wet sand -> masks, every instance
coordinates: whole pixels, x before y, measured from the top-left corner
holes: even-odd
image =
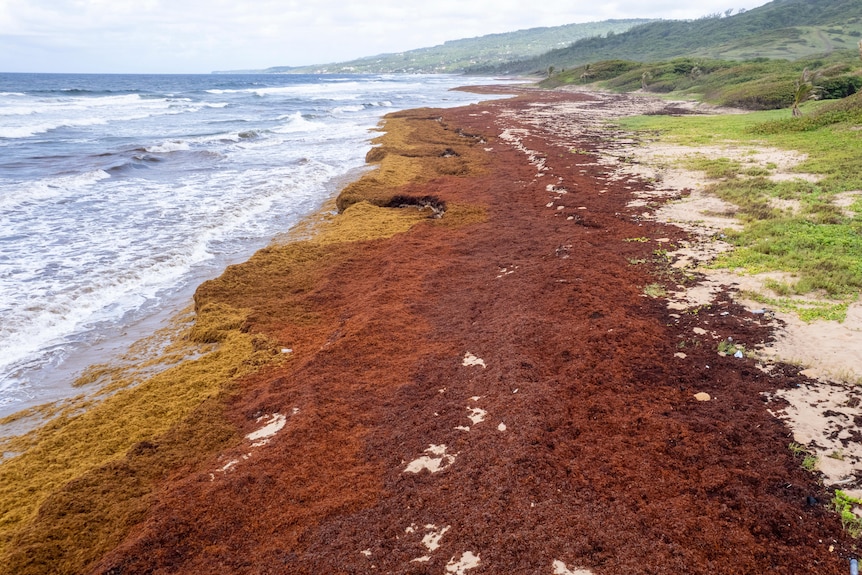
[[[770,343],[776,331],[770,319],[741,305],[720,288],[693,312],[669,309],[664,294],[697,285],[700,276],[678,269],[666,254],[691,239],[691,232],[652,217],[632,201],[655,186],[645,178],[623,174],[599,159],[616,138],[596,123],[602,112],[642,111],[628,97],[521,89],[519,97],[451,110],[416,110],[390,115],[386,135],[368,155],[380,167],[344,189],[339,199],[340,216],[322,216],[309,239],[269,248],[199,288],[194,299],[203,319],[196,340],[226,346],[235,338],[249,338],[251,349],[220,390],[161,431],[57,487],[4,537],[0,573],[373,573],[676,574],[845,573],[855,545],[827,506],[831,494],[788,448],[793,431],[772,414],[788,406],[780,394],[812,383],[797,367],[776,363],[767,374],[753,358],[718,355],[717,343],[730,337],[751,347]]]

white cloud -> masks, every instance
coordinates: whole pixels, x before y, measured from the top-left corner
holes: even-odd
[[[529,4],[519,0],[441,0],[429,1],[383,0],[360,2],[340,0],[295,1],[291,0],[1,0],[0,5],[0,71],[105,72],[207,72],[212,70],[324,63],[436,45],[449,40],[534,27],[622,18],[644,17],[686,19],[726,10],[725,0],[704,0],[692,9],[681,3],[662,0],[637,2],[633,0],[591,4],[560,0],[549,0]],[[764,4],[765,0],[737,0],[737,5],[748,9]]]

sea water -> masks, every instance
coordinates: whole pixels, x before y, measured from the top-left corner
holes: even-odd
[[[118,351],[169,314],[188,305],[195,285],[222,272],[225,266],[242,260],[321,206],[347,176],[361,168],[381,115],[398,109],[463,105],[487,97],[449,89],[461,85],[490,81],[453,76],[163,75],[80,75],[0,74],[0,416],[71,393],[71,383],[79,369]]]

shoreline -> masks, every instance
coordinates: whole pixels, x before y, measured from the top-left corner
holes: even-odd
[[[98,387],[91,382],[77,383],[93,370],[143,361],[147,362],[158,361],[159,353],[149,352],[141,354],[134,351],[142,346],[161,348],[175,343],[176,336],[158,336],[162,332],[176,332],[176,323],[181,323],[192,307],[194,294],[200,284],[221,274],[226,267],[243,263],[256,252],[288,236],[290,231],[275,235],[265,246],[249,247],[232,257],[225,257],[221,271],[211,274],[199,269],[180,285],[165,289],[171,294],[151,310],[130,322],[110,326],[88,336],[87,340],[68,344],[68,354],[61,364],[20,370],[41,372],[29,382],[37,396],[6,405],[0,405],[0,422],[12,421],[16,424],[1,424],[0,440],[26,432],[45,421],[24,422],[29,418],[25,413],[55,413],[88,394],[100,395]],[[302,226],[305,221],[325,212],[344,186],[358,178],[370,168],[364,164],[326,182],[325,194],[317,207],[301,216],[291,229]]]
[[[596,159],[605,144],[597,133],[583,130],[588,109],[608,105],[600,96],[519,89],[521,96],[455,109],[402,111],[387,116],[385,133],[368,155],[378,166],[341,190],[341,215],[324,221],[306,241],[270,246],[199,287],[195,296],[198,318],[190,339],[219,347],[202,379],[222,378],[217,386],[197,382],[198,396],[179,398],[173,424],[155,426],[104,464],[90,464],[74,482],[50,481],[38,514],[26,518],[27,529],[0,537],[8,569],[22,573],[58,541],[99,519],[102,531],[93,548],[75,557],[50,552],[85,572],[202,571],[217,564],[239,573],[280,563],[292,573],[385,569],[403,572],[463,572],[610,573],[646,569],[698,573],[762,572],[768,566],[840,574],[853,547],[834,514],[805,498],[824,499],[825,492],[786,449],[786,430],[771,414],[759,395],[806,381],[787,365],[767,377],[751,361],[717,356],[707,333],[765,342],[772,328],[722,293],[699,314],[672,317],[663,302],[644,293],[645,285],[686,281],[658,261],[648,269],[628,262],[651,257],[654,242],[675,245],[687,238],[683,230],[643,218],[626,202],[647,183],[637,177],[616,178]],[[182,537],[187,554],[172,553],[172,536]],[[80,509],[65,514],[63,501]]]

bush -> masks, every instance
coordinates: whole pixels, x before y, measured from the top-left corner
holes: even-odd
[[[841,99],[855,94],[862,86],[862,78],[855,76],[841,76],[839,77],[821,81],[818,83],[820,88],[820,97],[823,99]]]
[[[641,68],[644,64],[637,62],[622,60],[610,60],[595,63],[590,66],[589,71],[592,80],[607,80],[618,76],[632,70]]]
[[[727,106],[756,110],[780,109],[789,107],[793,102],[794,83],[792,79],[768,79],[749,82],[738,86],[733,86],[727,90],[719,92],[718,98],[721,104]]]
[[[815,130],[827,126],[842,123],[862,124],[862,91],[847,97],[824,105],[810,114],[803,117],[766,122],[758,124],[751,129],[752,133],[763,134],[773,134],[785,132],[801,132]]]

